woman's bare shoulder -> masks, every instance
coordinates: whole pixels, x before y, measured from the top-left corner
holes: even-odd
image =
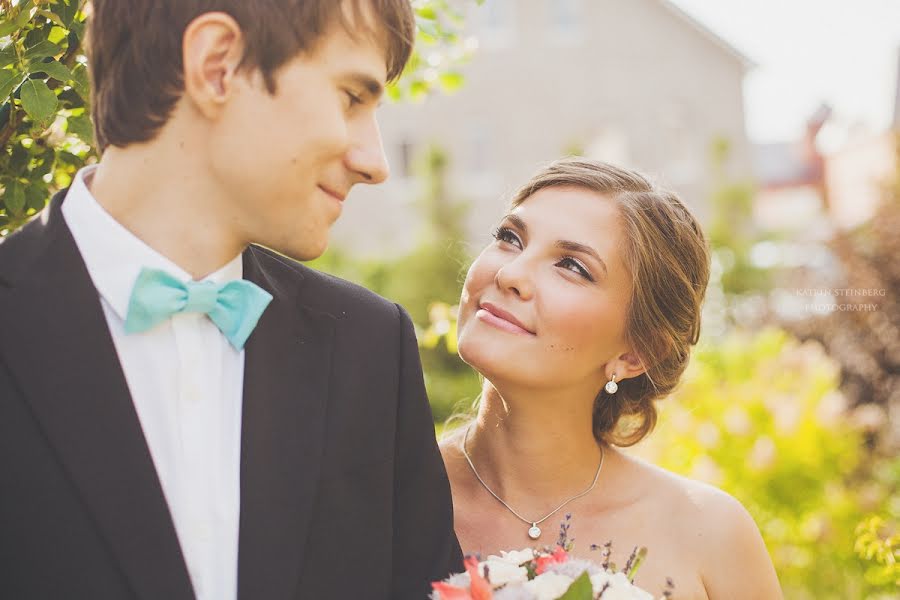
[[[753,518],[740,501],[730,494],[712,485],[673,473],[630,455],[627,459],[642,483],[656,510],[664,511],[668,522],[675,524],[680,533],[682,549],[696,557],[701,567],[701,575],[710,597],[743,597],[744,592],[765,590],[768,595],[755,597],[780,598],[776,575],[760,532]],[[749,581],[735,580],[734,571],[746,573]]]
[[[681,518],[686,518],[693,524],[699,524],[706,521],[710,511],[727,511],[741,505],[734,497],[713,485],[686,477],[660,467],[633,455],[620,452],[628,470],[638,483],[638,487],[644,496],[650,498],[656,503],[665,504],[671,510],[676,511]]]

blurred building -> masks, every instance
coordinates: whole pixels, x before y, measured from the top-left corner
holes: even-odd
[[[478,51],[462,70],[466,84],[454,95],[437,94],[418,104],[385,105],[379,112],[382,132],[393,175],[387,184],[353,191],[351,202],[333,234],[336,245],[356,253],[379,254],[405,251],[415,242],[420,220],[414,202],[423,189],[414,175],[415,159],[434,143],[450,156],[448,196],[469,206],[466,228],[471,242],[480,245],[503,212],[511,192],[544,163],[574,152],[638,168],[679,192],[703,220],[709,213],[707,201],[712,185],[709,153],[714,139],[728,139],[731,151],[727,167],[730,176],[747,180],[751,174],[751,159],[745,131],[742,80],[752,61],[666,0],[487,0],[483,6],[464,0],[470,8],[467,25],[478,41]]]
[[[807,121],[803,137],[795,141],[758,144],[753,147],[754,172],[758,186],[754,204],[754,218],[757,225],[767,230],[792,230],[799,228],[815,239],[821,239],[829,235],[830,225],[825,216],[828,204],[828,198],[825,174],[826,159],[819,149],[818,136],[831,115],[831,108],[822,104]]]
[[[850,229],[864,223],[873,216],[884,193],[884,188],[896,177],[898,136],[900,132],[900,51],[898,54],[893,125],[884,131],[873,131],[859,127],[846,127],[846,138],[838,147],[826,153],[820,151],[819,134],[831,116],[831,109],[823,104],[808,120],[803,138],[783,143],[758,144],[753,147],[754,172],[758,183],[758,190],[754,202],[754,216],[757,225],[764,229],[786,232],[811,240],[823,240],[831,236],[834,230]]]

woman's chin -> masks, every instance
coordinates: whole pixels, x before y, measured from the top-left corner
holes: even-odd
[[[484,378],[496,386],[501,383],[518,385],[524,383],[529,379],[529,375],[520,361],[506,353],[487,349],[484,345],[466,344],[460,342],[458,353],[461,359]]]

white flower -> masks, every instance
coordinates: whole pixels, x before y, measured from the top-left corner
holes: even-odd
[[[635,586],[630,582],[625,574],[621,572],[615,573],[603,572],[594,575],[590,577],[593,593],[598,594],[608,582],[609,586],[602,596],[602,600],[653,600],[653,596],[647,592]]]
[[[555,600],[565,593],[572,584],[574,580],[569,577],[555,573],[547,572],[524,584],[524,587],[533,592],[537,600]]]
[[[479,564],[479,573],[484,576],[486,566],[488,570],[488,576],[492,587],[496,587],[511,583],[524,583],[527,579],[527,569],[492,556],[486,561]]]
[[[526,562],[534,560],[534,552],[531,548],[518,551],[502,551],[500,556],[492,555],[488,556],[487,561],[497,560],[518,566]]]

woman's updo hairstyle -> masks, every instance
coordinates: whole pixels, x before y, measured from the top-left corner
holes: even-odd
[[[634,282],[627,313],[625,331],[629,342],[640,357],[646,371],[637,377],[619,381],[617,393],[611,395],[601,388],[594,402],[593,429],[596,440],[627,447],[638,442],[652,430],[658,420],[654,401],[673,392],[687,365],[691,346],[696,344],[699,337],[702,305],[709,277],[710,259],[707,242],[698,222],[676,194],[659,188],[640,173],[598,161],[581,158],[567,158],[550,163],[514,194],[511,204],[515,208],[539,190],[552,187],[574,187],[592,190],[616,202],[624,232],[623,260]]]

